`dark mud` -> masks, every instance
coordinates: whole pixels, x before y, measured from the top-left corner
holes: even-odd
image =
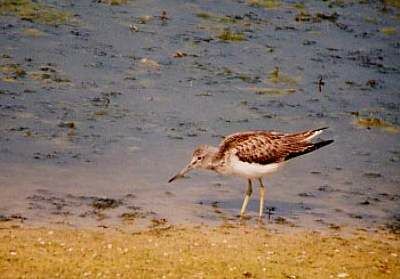
[[[397,225],[399,205],[400,99],[399,10],[389,2],[361,1],[308,1],[304,3],[287,1],[222,1],[203,2],[157,1],[44,1],[48,11],[62,18],[38,14],[25,17],[17,13],[1,13],[0,26],[0,220],[37,223],[62,222],[74,225],[110,226],[123,222],[160,224],[164,222],[213,224],[237,220],[245,185],[241,179],[219,177],[211,173],[192,173],[189,178],[170,185],[165,182],[187,161],[192,149],[199,143],[218,144],[223,135],[242,130],[267,129],[290,131],[329,126],[323,138],[334,138],[335,144],[289,163],[278,174],[266,179],[268,212],[265,222],[321,227]],[[249,214],[256,217],[258,204],[255,197],[249,206]]]

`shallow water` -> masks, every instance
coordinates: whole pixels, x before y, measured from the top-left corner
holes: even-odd
[[[311,21],[295,21],[300,11],[293,1],[284,1],[276,10],[249,6],[245,1],[133,1],[119,7],[89,1],[70,2],[47,1],[53,5],[75,15],[75,23],[56,27],[20,20],[12,16],[0,16],[0,65],[18,64],[28,73],[10,82],[3,70],[0,82],[0,214],[5,218],[40,224],[61,223],[83,226],[121,224],[123,213],[140,214],[127,221],[135,225],[164,219],[173,223],[216,224],[236,219],[246,186],[245,181],[205,172],[194,172],[187,178],[168,185],[167,180],[188,161],[193,148],[200,143],[218,144],[223,135],[238,131],[258,129],[292,131],[329,126],[321,137],[335,140],[334,144],[310,154],[292,160],[280,171],[265,180],[267,191],[266,205],[271,213],[269,223],[284,218],[290,223],[301,226],[327,227],[331,224],[353,226],[376,226],[399,221],[400,177],[399,105],[400,101],[399,10],[390,6],[383,12],[381,3],[360,4],[355,1],[329,7],[330,2],[307,1],[303,12],[311,15]],[[217,36],[226,28],[245,34],[246,41],[221,41]],[[100,209],[93,207],[94,199],[103,197],[118,200],[116,208]],[[380,119],[379,125],[361,126],[355,124],[358,118]],[[258,210],[257,190],[249,207],[249,214],[256,217]],[[22,34],[25,28],[35,28],[43,32],[42,36],[32,37]],[[394,27],[398,30],[392,35],[381,31],[386,27]],[[278,82],[268,78],[279,67]],[[165,10],[169,19],[163,21],[158,17]],[[153,17],[143,25],[141,17],[146,15]],[[186,57],[173,57],[177,51],[187,53]],[[320,93],[317,85],[321,77],[324,84]],[[205,18],[197,15],[206,12],[213,16]],[[131,23],[138,28],[138,33],[130,30]],[[50,72],[55,78],[42,76]]]

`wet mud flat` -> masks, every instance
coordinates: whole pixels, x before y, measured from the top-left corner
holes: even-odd
[[[290,131],[330,126],[323,138],[333,138],[336,144],[290,162],[280,172],[266,179],[267,193],[265,223],[326,229],[339,231],[347,227],[365,227],[371,229],[382,226],[399,231],[400,171],[400,112],[399,10],[397,1],[306,1],[220,1],[183,3],[179,1],[87,1],[76,3],[64,1],[2,1],[0,8],[0,220],[7,223],[40,224],[62,224],[72,226],[117,227],[129,223],[133,228],[169,224],[218,224],[238,221],[237,215],[245,188],[245,181],[233,178],[223,178],[210,173],[193,173],[190,178],[171,185],[167,184],[168,178],[185,164],[193,148],[200,143],[218,144],[224,135],[237,131],[259,129]],[[256,216],[256,197],[249,205],[250,216]]]

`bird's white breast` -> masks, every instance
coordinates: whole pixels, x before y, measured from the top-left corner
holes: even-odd
[[[232,174],[251,179],[254,178],[260,178],[270,173],[275,172],[282,163],[273,163],[264,165],[256,163],[251,163],[240,161],[238,157],[234,155],[234,156],[231,157],[230,166],[231,164],[231,170]]]

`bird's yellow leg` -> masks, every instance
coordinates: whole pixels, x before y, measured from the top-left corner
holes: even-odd
[[[249,201],[250,197],[252,193],[252,184],[251,179],[248,179],[248,186],[244,200],[242,206],[240,213],[240,216],[243,217],[245,211]]]
[[[264,205],[265,192],[265,188],[262,181],[262,178],[259,178],[260,188],[260,200],[259,213],[259,217],[260,221],[263,215]]]

